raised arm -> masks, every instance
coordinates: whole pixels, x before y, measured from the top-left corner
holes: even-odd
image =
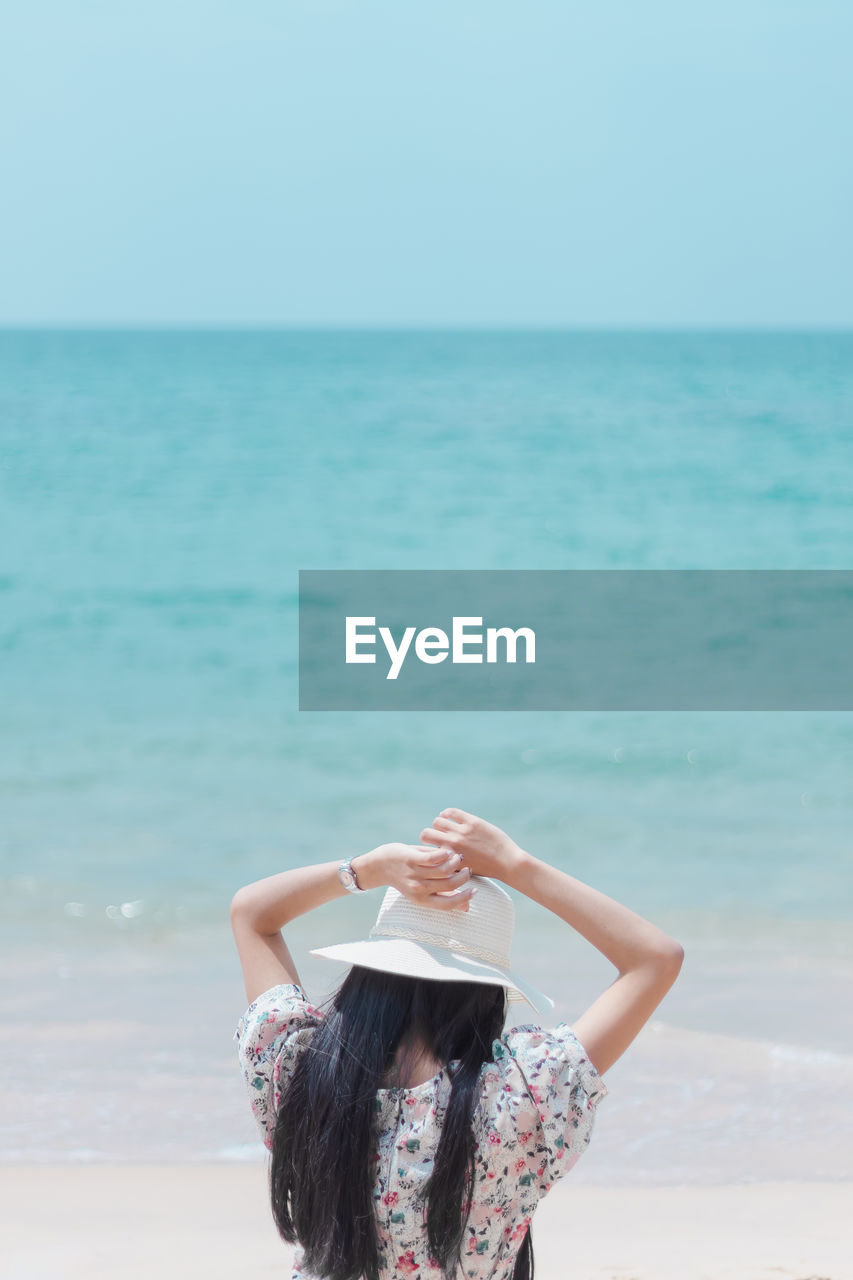
[[[348,892],[338,880],[339,860],[287,870],[243,886],[234,894],[230,909],[230,921],[242,967],[247,998],[251,1004],[260,994],[281,983],[300,983],[298,971],[280,929],[290,921]],[[460,871],[460,859],[429,847],[390,842],[353,858],[351,864],[359,887],[366,890],[392,885],[407,896],[440,909],[466,909],[472,888],[468,884],[471,873],[467,865]]]
[[[598,890],[527,853],[502,830],[463,810],[453,808],[444,810],[421,834],[421,840],[459,852],[475,874],[498,878],[553,912],[594,945],[618,969],[618,977],[573,1024],[573,1029],[594,1066],[602,1075],[628,1048],[676,980],[683,962],[683,946],[655,925]]]

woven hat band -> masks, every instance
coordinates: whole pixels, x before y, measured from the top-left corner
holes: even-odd
[[[411,930],[401,926],[386,930],[374,925],[369,932],[369,937],[404,938],[437,946],[452,952],[457,952],[502,967],[509,967],[509,957],[492,952],[484,948],[442,935],[431,934],[422,930]]]

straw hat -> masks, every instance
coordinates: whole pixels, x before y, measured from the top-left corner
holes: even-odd
[[[486,877],[472,876],[471,881],[478,889],[471,899],[468,911],[423,906],[407,898],[391,886],[386,891],[376,921],[365,940],[313,949],[310,954],[382,971],[430,979],[477,982],[506,987],[509,1001],[527,1001],[543,1015],[555,1006],[553,1000],[510,970],[509,953],[514,927],[514,910],[512,899],[498,883]]]

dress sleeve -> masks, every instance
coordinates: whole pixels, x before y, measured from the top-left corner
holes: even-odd
[[[290,1073],[297,1059],[298,1048],[310,1039],[313,1026],[323,1017],[322,1012],[310,1004],[300,986],[296,984],[279,984],[260,995],[240,1017],[233,1038],[237,1048],[238,1061],[248,1093],[251,1108],[265,1147],[271,1151],[277,1111]]]
[[[495,1065],[502,1081],[504,1118],[511,1122],[516,1140],[527,1163],[527,1176],[536,1181],[542,1196],[573,1168],[590,1143],[597,1105],[609,1090],[572,1030],[565,1022],[551,1029],[530,1025],[518,1026],[504,1033],[493,1045]]]

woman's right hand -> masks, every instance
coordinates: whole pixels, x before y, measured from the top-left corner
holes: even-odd
[[[427,845],[410,845],[393,841],[380,846],[369,852],[352,859],[351,864],[360,888],[371,889],[387,885],[397,889],[403,896],[420,905],[449,910],[458,909],[467,910],[474,886],[469,883],[473,872],[463,858],[452,852],[438,850]]]
[[[515,874],[524,855],[522,850],[503,830],[481,818],[457,808],[443,809],[430,826],[420,832],[421,841],[461,854],[464,864],[470,867],[473,874],[506,881]]]

